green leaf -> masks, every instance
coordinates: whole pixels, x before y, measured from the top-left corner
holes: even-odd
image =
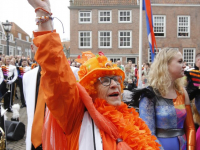
[[[89,64],[87,65],[88,71],[89,71],[91,67],[91,65]]]

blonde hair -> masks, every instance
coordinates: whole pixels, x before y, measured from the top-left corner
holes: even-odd
[[[170,74],[168,70],[168,65],[176,54],[179,52],[177,49],[169,48],[163,48],[156,56],[153,63],[152,63],[150,71],[148,76],[148,80],[149,86],[152,86],[154,90],[157,95],[165,96],[166,95],[171,84],[171,78]],[[176,79],[174,85],[174,89],[178,91],[178,92],[182,94],[182,90],[180,89],[183,87],[182,82],[182,78],[178,78],[180,79]]]
[[[6,64],[6,59],[11,59],[11,57],[7,55],[6,54],[4,61],[5,66]]]

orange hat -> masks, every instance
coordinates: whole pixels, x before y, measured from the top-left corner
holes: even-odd
[[[112,64],[112,62],[108,60],[106,56],[102,56],[96,55],[96,56],[89,59],[83,64],[82,64],[78,73],[80,79],[79,81],[81,85],[85,87],[85,88],[90,95],[93,94],[95,94],[96,90],[94,86],[94,84],[97,80],[100,77],[112,75],[115,75],[122,76],[122,81],[124,81],[125,75],[123,71],[118,67],[117,66],[116,64]],[[123,90],[123,85],[121,85],[121,86]]]

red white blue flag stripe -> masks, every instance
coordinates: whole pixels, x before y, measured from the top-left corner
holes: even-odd
[[[157,47],[156,45],[156,41],[153,29],[153,20],[152,13],[151,4],[150,0],[143,0],[143,10],[145,10],[146,14],[146,19],[147,33],[149,44],[149,45],[151,52],[151,61],[153,62],[156,52],[155,54],[155,47]]]

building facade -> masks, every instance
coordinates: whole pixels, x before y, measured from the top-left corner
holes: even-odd
[[[140,9],[138,0],[98,0],[100,1],[92,0],[72,0],[69,7],[70,11],[70,56],[74,58],[81,54],[82,51],[87,51],[89,50],[96,54],[101,51],[112,61],[121,60],[124,65],[129,60],[133,60],[131,61],[137,65],[139,53],[139,13]],[[193,64],[195,60],[195,55],[200,52],[200,42],[199,38],[200,34],[199,28],[200,24],[200,17],[198,14],[200,11],[200,0],[191,1],[185,0],[151,0],[152,5],[154,28],[154,33],[155,33],[158,51],[162,48],[167,47],[176,48],[182,53],[184,58],[189,64]],[[142,28],[143,34],[142,55],[143,62],[151,62],[149,46],[147,38],[146,21],[145,13],[143,10],[143,24]]]
[[[13,55],[14,56],[18,55],[25,56],[30,56],[32,59],[33,57],[31,50],[31,39],[29,35],[24,31],[16,24],[13,21],[12,24],[11,30],[9,34],[9,55]],[[7,55],[7,41],[6,32],[5,32],[1,21],[0,23],[0,53]]]

